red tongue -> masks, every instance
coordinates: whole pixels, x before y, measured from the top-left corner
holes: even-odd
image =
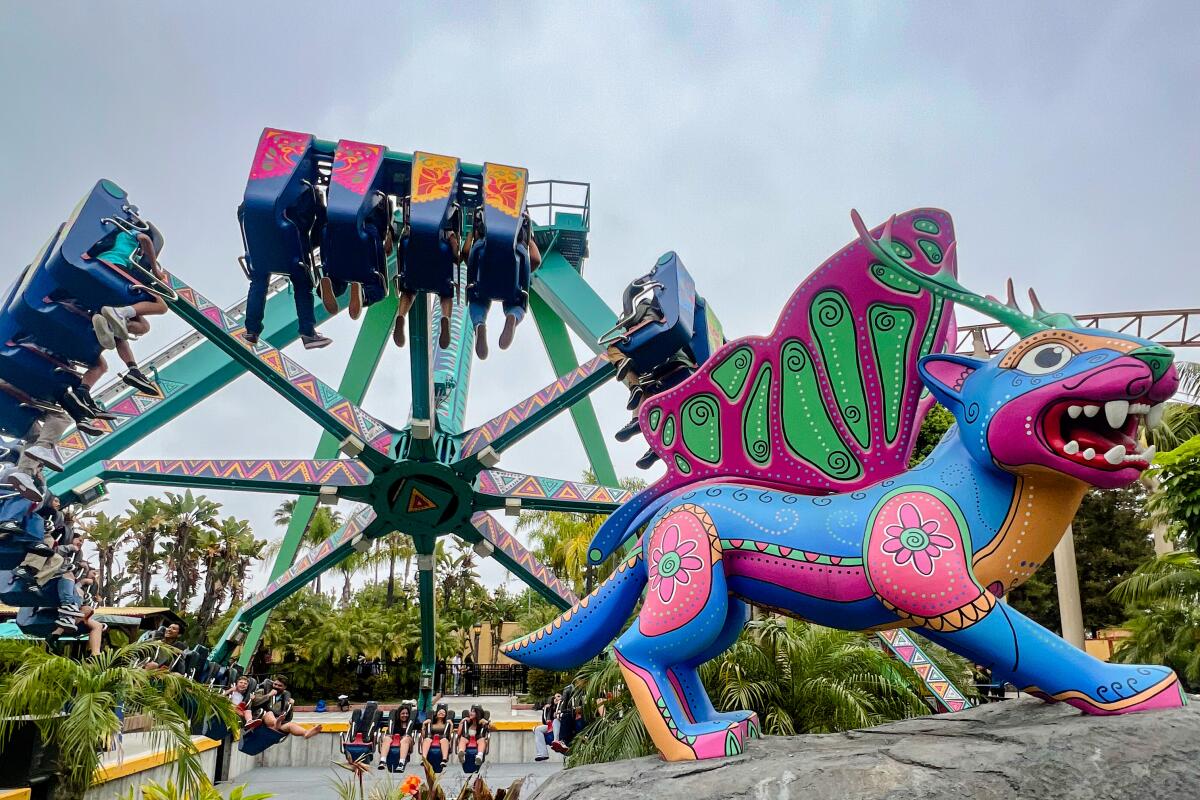
[[[1079,444],[1081,451],[1090,447],[1100,453],[1106,452],[1114,445],[1113,441],[1102,436],[1097,432],[1088,429],[1084,429],[1073,432],[1074,440]]]

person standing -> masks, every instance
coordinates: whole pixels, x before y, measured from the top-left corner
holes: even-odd
[[[451,673],[453,677],[453,695],[459,695],[462,693],[463,671],[463,661],[460,654],[455,653],[450,662]]]

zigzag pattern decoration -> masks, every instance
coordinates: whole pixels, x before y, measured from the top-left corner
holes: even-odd
[[[456,386],[469,383],[472,365],[472,348],[474,340],[474,331],[466,319],[466,304],[464,300],[454,304],[450,324],[451,341],[447,349],[438,348],[435,341],[433,368],[434,379],[437,384],[452,383]],[[458,433],[465,415],[468,392],[461,388],[438,404],[436,411],[440,427],[444,432]],[[437,331],[440,324],[441,312],[439,304],[434,302],[431,329]],[[465,262],[457,266],[459,286],[466,286],[466,267]]]
[[[240,337],[245,331],[243,316],[228,313],[174,275],[169,273],[169,282],[182,301],[190,304],[254,354],[274,371],[286,379],[323,409],[335,416],[373,448],[385,454],[390,454],[393,436],[391,429],[353,404],[280,351],[263,341],[251,346]],[[165,399],[132,393],[116,402],[109,410],[118,417],[115,421],[98,423],[105,432],[99,436],[89,436],[72,429],[55,446],[64,463],[77,457],[97,442],[133,418],[141,415]],[[183,389],[183,383],[159,381],[165,398]]]
[[[345,459],[315,460],[263,460],[253,459],[231,460],[218,459],[200,460],[181,460],[108,460],[103,462],[104,470],[142,474],[169,475],[181,477],[250,480],[267,480],[279,483],[301,483],[340,486],[357,486],[369,484],[373,476],[371,472],[357,461]]]
[[[555,576],[548,567],[535,558],[512,534],[491,515],[483,511],[472,516],[471,523],[496,550],[501,551],[527,571],[530,575],[549,588],[570,605],[576,603],[578,599],[572,590]]]
[[[269,583],[266,587],[250,597],[244,605],[241,613],[245,613],[247,609],[260,603],[274,592],[281,589],[319,561],[328,556],[363,530],[375,520],[377,514],[369,507],[363,507],[359,512],[352,516],[348,522],[320,544],[308,551],[286,571]]]
[[[878,637],[894,655],[914,670],[922,680],[940,705],[950,711],[960,711],[973,706],[930,659],[906,630],[898,628],[877,632]]]
[[[478,452],[502,435],[566,392],[573,386],[609,363],[607,357],[600,355],[562,376],[552,383],[520,403],[481,425],[469,433],[463,443],[460,458],[464,458]]]
[[[507,497],[550,499],[612,503],[614,508],[629,498],[632,493],[627,490],[498,470],[484,470],[478,475],[477,491],[484,494]]]

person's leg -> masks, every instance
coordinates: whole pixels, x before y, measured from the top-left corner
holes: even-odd
[[[421,744],[421,754],[424,759],[428,760],[429,753],[432,742],[432,737],[423,737]]]
[[[534,728],[535,746],[535,760],[540,761],[547,760],[549,756],[549,749],[545,739],[545,734],[548,727],[544,724],[540,724]]]
[[[439,321],[439,338],[438,345],[441,349],[445,350],[449,348],[451,339],[451,324],[453,313],[453,295],[447,295],[439,297],[441,315]]]
[[[137,363],[136,358],[128,341],[122,339],[116,343],[116,352],[126,366],[126,372],[120,377],[126,384],[147,395],[156,396],[160,393],[158,386],[151,378],[141,371]],[[136,332],[148,332],[149,324],[142,321]],[[130,325],[130,330],[135,333],[134,326]]]
[[[450,742],[448,737],[441,738],[440,746],[443,764],[449,760],[450,750]]]
[[[310,728],[306,728],[298,723],[294,722],[288,722],[279,726],[277,730],[290,735],[308,739],[322,732],[323,728],[323,724],[318,724]]]
[[[102,638],[105,626],[88,614],[84,622],[87,630],[89,653],[93,657],[100,655],[102,643]]]
[[[263,331],[263,320],[265,313],[266,300],[270,281],[270,275],[265,273],[261,274],[256,273],[251,276],[247,299],[245,323],[247,338],[256,341]]]
[[[468,304],[468,311],[475,334],[475,343],[476,355],[481,359],[486,359],[488,352],[486,337],[486,318],[490,305],[490,301],[484,300],[470,300]]]
[[[291,276],[299,331],[302,336],[316,336],[313,290],[312,282],[307,270],[301,269]]]
[[[393,341],[399,347],[404,347],[406,338],[405,333],[405,328],[406,318],[415,300],[416,294],[413,292],[402,290],[399,293],[397,312],[393,333]]]
[[[38,474],[45,467],[62,472],[63,465],[54,448],[71,423],[70,417],[61,411],[53,410],[45,413],[39,422],[35,422],[28,431],[24,440],[25,445],[15,467],[15,471],[32,477]]]
[[[501,349],[507,349],[512,343],[517,325],[523,320],[525,313],[525,308],[519,304],[506,304],[504,305],[505,319],[505,324],[499,339],[499,344]]]
[[[401,764],[406,764],[413,747],[413,741],[412,737],[406,735],[401,738],[400,744],[399,759]]]

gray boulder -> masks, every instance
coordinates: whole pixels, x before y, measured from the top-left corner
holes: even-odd
[[[619,798],[651,798],[658,800],[729,798],[752,800],[934,800],[999,800],[1008,798],[1070,800],[1149,800],[1153,798],[1200,798],[1200,697],[1185,709],[1107,717],[1086,716],[1064,704],[1049,705],[1030,698],[986,705],[959,713],[925,717],[840,734],[770,737],[750,743],[747,753],[730,759],[666,764],[658,756],[567,770],[544,782],[529,800],[615,800]]]

